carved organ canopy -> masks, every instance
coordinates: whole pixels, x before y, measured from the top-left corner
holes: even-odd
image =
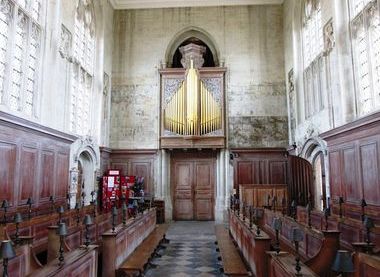
[[[181,63],[185,68],[173,68],[160,70],[162,81],[161,96],[161,146],[171,148],[181,147],[188,148],[202,147],[223,148],[224,146],[224,68],[202,68],[204,62],[203,55],[207,49],[203,46],[191,43],[179,48],[182,55]]]

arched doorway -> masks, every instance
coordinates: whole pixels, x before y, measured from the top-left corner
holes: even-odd
[[[313,170],[313,191],[314,199],[312,199],[314,208],[318,210],[324,210],[328,205],[329,197],[328,172],[328,168],[327,147],[325,141],[317,137],[307,140],[302,149],[300,156],[306,159],[311,163]]]

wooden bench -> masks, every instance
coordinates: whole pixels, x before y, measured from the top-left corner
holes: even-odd
[[[230,276],[252,276],[247,270],[245,265],[237,249],[234,244],[232,239],[229,234],[228,230],[222,225],[215,225],[215,231],[217,239],[217,242],[219,249],[223,266],[223,271],[225,275]]]
[[[162,247],[161,244],[163,243],[167,243],[168,241],[165,236],[165,234],[168,228],[168,224],[163,224],[157,226],[153,232],[144,240],[128,258],[124,261],[116,272],[116,276],[122,277],[127,276],[143,276],[144,271],[150,266],[155,266],[150,262],[155,256],[159,256],[157,252]]]

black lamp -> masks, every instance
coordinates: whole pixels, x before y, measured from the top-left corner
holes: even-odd
[[[282,227],[282,222],[280,218],[274,217],[276,218],[273,218],[272,226],[275,231],[276,235],[275,250],[278,255],[280,251],[279,233]]]
[[[367,238],[366,239],[367,245],[370,245],[371,242],[370,237],[370,230],[375,227],[373,220],[370,217],[366,216],[364,218],[364,225],[366,229]]]
[[[263,215],[263,210],[257,208],[254,210],[254,214],[255,224],[257,228],[256,229],[256,236],[261,236],[260,232],[259,219],[261,219]]]
[[[59,258],[58,256],[59,263],[57,264],[60,266],[62,266],[64,263],[64,254],[63,256],[64,250],[63,248],[64,238],[67,234],[68,233],[66,224],[64,222],[60,222],[62,223],[59,223],[58,234],[60,237]]]
[[[331,214],[331,212],[330,207],[326,207],[324,210],[325,226],[325,228],[326,232],[328,229],[328,218]]]
[[[53,195],[52,194],[49,198],[49,202],[50,201],[52,206],[51,207],[51,212],[53,213],[55,209],[55,200]]]
[[[299,246],[299,242],[303,241],[303,234],[301,229],[297,228],[293,228],[291,234],[290,240],[294,242],[295,246],[296,254],[296,264],[295,268],[297,272],[295,276],[302,276],[301,272],[300,274],[301,268],[300,263]]]
[[[93,224],[93,222],[91,216],[87,214],[84,218],[83,223],[85,226],[85,231],[86,229],[85,236],[85,245],[87,249],[90,243],[89,232],[89,226]]]
[[[272,203],[273,211],[276,212],[277,198],[278,197],[274,195],[272,199]]]
[[[19,224],[23,221],[22,217],[20,213],[16,213],[14,217],[14,222],[16,226],[15,240],[15,244],[19,244],[20,243],[19,232]]]
[[[124,201],[122,205],[122,220],[124,227],[126,224],[126,214],[128,209],[126,204],[125,201]]]
[[[67,206],[68,211],[70,209],[71,195],[72,194],[68,193],[66,194]]]
[[[32,207],[33,201],[31,197],[30,196],[27,200],[26,204],[27,204],[29,208],[28,211],[28,218],[30,221],[31,217]]]
[[[115,232],[115,227],[116,223],[115,221],[116,217],[118,214],[118,212],[116,206],[113,206],[112,211],[112,232]]]
[[[76,214],[76,218],[77,226],[79,225],[80,219],[79,211],[80,209],[80,205],[77,201],[75,205]]]
[[[59,220],[58,220],[57,224],[59,227],[59,225],[62,221],[62,214],[64,213],[64,209],[63,206],[60,206],[57,210],[59,216]]]
[[[295,200],[294,199],[291,203],[291,212],[292,216],[296,221],[297,215],[297,204]]]
[[[343,198],[341,195],[339,198],[339,203],[338,201],[339,205],[339,215],[341,219],[343,216],[343,210],[342,205],[345,203]]]
[[[253,206],[249,206],[249,228],[252,229],[252,224],[253,210]]]
[[[335,259],[334,261],[331,269],[334,271],[342,274],[342,276],[345,276],[346,273],[351,273],[355,271],[354,268],[351,255],[348,251],[344,250],[338,250],[336,254]]]
[[[16,256],[16,254],[12,245],[12,242],[9,240],[5,240],[1,242],[0,255],[0,259],[4,260],[3,261],[3,277],[8,277],[8,261]]]
[[[367,204],[364,198],[361,200],[362,215],[361,213],[362,222],[364,222],[365,218],[365,208],[367,205]]]
[[[6,217],[7,209],[9,208],[9,204],[7,200],[3,200],[2,203],[1,208],[4,209],[3,222],[4,224],[8,223],[6,221]]]
[[[91,201],[93,204],[94,201],[95,191],[91,191]]]
[[[286,213],[286,201],[285,197],[282,197],[281,203],[282,207],[282,214],[285,215]]]
[[[82,203],[82,207],[83,209],[85,205],[85,201],[86,193],[84,191],[81,193]]]

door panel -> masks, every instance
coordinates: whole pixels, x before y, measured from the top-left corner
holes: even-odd
[[[175,175],[174,186],[175,187],[174,194],[174,218],[177,220],[191,220],[194,218],[193,207],[193,199],[192,176],[193,166],[192,162],[177,162],[174,167],[175,172],[174,177]]]
[[[211,159],[195,159],[189,158],[185,160],[179,160],[173,159],[172,167],[173,189],[173,195],[174,209],[173,216],[175,220],[214,220],[214,198],[215,176],[215,160]]]
[[[194,162],[195,174],[194,173],[195,183],[195,204],[195,220],[213,220],[213,200],[214,178],[213,161],[203,161],[201,162]]]

